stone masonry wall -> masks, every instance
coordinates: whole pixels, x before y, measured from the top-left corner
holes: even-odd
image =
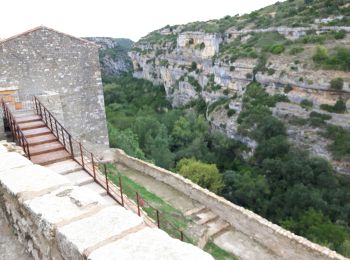
[[[209,260],[213,259],[209,254],[192,245],[173,238],[160,229],[148,227],[142,218],[113,201],[108,200],[89,189],[73,185],[67,178],[45,167],[33,164],[26,158],[17,152],[10,152],[12,145],[0,142],[0,207],[5,214],[6,219],[16,234],[19,240],[34,259],[71,259],[78,260],[89,259],[93,260],[134,259],[196,259]],[[11,256],[7,259],[15,259],[15,256]],[[2,254],[0,247],[0,259]]]
[[[344,257],[329,249],[313,243],[306,239],[296,235],[274,224],[254,213],[246,209],[236,205],[213,193],[195,184],[189,180],[179,175],[138,159],[128,156],[121,149],[116,149],[114,160],[129,167],[152,177],[171,186],[181,192],[187,195],[191,198],[201,203],[232,225],[232,227],[240,231],[272,251],[283,259],[303,259],[307,260],[314,259],[345,259]]]
[[[109,146],[105,112],[98,50],[99,46],[88,41],[70,36],[45,27],[39,27],[32,30],[0,42],[0,89],[3,87],[13,86],[18,87],[18,93],[21,100],[31,100],[33,95],[40,95],[47,91],[57,92],[60,98],[62,104],[63,118],[63,124],[73,135],[81,139],[97,144]]]

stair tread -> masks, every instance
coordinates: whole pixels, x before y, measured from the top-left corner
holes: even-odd
[[[82,168],[78,163],[71,159],[72,160],[68,160],[51,164],[48,166],[47,167],[58,173],[63,175],[73,172],[81,170]]]
[[[107,193],[107,191],[98,184],[94,182],[86,185],[83,186],[97,193],[102,196],[106,195]]]
[[[56,141],[54,142],[47,143],[35,145],[30,147],[30,153],[33,154],[41,153],[50,151],[55,150],[57,150],[64,149],[63,145],[60,142]]]
[[[71,156],[68,152],[64,150],[62,150],[58,151],[50,152],[43,154],[31,156],[31,161],[34,163],[38,164],[45,165],[56,162],[71,158]]]
[[[31,116],[27,116],[17,117],[16,115],[16,119],[17,123],[25,123],[34,121],[38,121],[42,120],[40,116],[36,115],[29,115]]]
[[[49,133],[47,134],[38,136],[28,137],[27,140],[30,146],[31,145],[36,145],[41,143],[50,142],[56,141],[57,139],[53,134]]]
[[[40,135],[51,133],[51,130],[49,128],[45,127],[42,127],[33,129],[25,130],[22,131],[23,133],[27,138],[28,135],[28,137]]]
[[[73,181],[74,185],[85,185],[93,182],[94,181],[92,177],[86,172],[84,170],[80,170],[78,171],[72,172],[64,176],[67,177],[72,183]]]
[[[19,123],[19,125],[20,129],[24,131],[25,130],[29,129],[45,127],[45,123],[43,121],[39,121],[40,120],[36,121],[30,122]]]

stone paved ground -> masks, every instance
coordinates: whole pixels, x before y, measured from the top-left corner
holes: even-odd
[[[29,260],[33,259],[26,253],[23,246],[18,242],[17,238],[13,233],[6,221],[3,213],[1,209],[0,210],[0,260]]]

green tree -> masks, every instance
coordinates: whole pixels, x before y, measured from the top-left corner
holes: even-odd
[[[196,183],[202,187],[207,189],[215,193],[219,193],[224,186],[222,176],[217,168],[215,164],[208,164],[192,159],[183,159],[178,162],[176,169],[177,168],[178,173]]]
[[[340,90],[342,89],[344,84],[344,80],[343,79],[338,77],[339,78],[336,78],[332,80],[331,80],[330,84],[330,88],[334,90]]]
[[[128,155],[133,156],[140,159],[145,159],[144,152],[140,149],[138,141],[137,135],[134,134],[131,129],[121,130],[119,130],[108,124],[109,135],[110,143],[111,147],[114,147],[119,148],[125,151]]]

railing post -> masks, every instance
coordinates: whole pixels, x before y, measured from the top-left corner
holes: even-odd
[[[83,169],[85,169],[84,160],[83,156],[82,147],[81,143],[79,142],[80,151],[82,164]]]
[[[49,117],[51,129],[52,132],[53,130],[52,123],[51,114],[49,111]]]
[[[61,131],[63,142],[64,147],[66,148],[65,138],[63,129],[61,126]]]
[[[181,241],[184,241],[184,236],[183,231],[180,231],[180,237]]]
[[[68,134],[70,147],[71,151],[71,153],[74,159],[74,154],[73,150],[72,139],[70,134]]]
[[[57,120],[55,120],[55,127],[58,140],[59,141],[60,141],[59,136],[57,124]]]
[[[138,216],[140,216],[140,206],[139,195],[137,191],[136,194],[137,206]]]
[[[156,210],[157,222],[158,228],[160,228],[160,223],[159,212],[160,211]]]
[[[122,182],[120,174],[119,177],[119,181],[120,193],[122,206],[124,207],[124,203],[123,192]]]
[[[96,173],[95,169],[94,160],[93,153],[91,153],[91,159],[92,163],[93,173],[94,181],[96,181]]]
[[[106,184],[107,192],[108,195],[109,193],[109,186],[107,173],[107,169],[105,163],[104,165],[104,171]]]

